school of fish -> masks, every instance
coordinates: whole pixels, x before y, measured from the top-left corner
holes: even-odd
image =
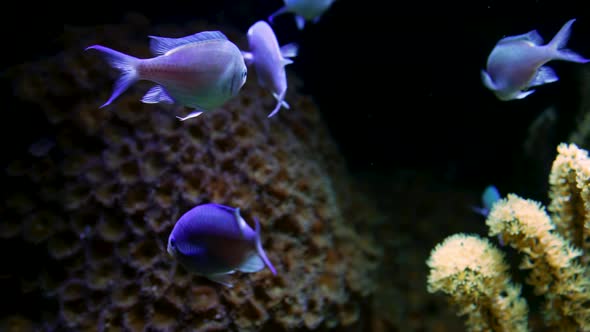
[[[142,59],[99,45],[88,46],[85,50],[94,50],[103,55],[111,66],[121,72],[114,86],[111,96],[100,108],[110,105],[133,84],[140,80],[150,81],[155,84],[140,101],[149,104],[158,103],[177,104],[190,109],[188,115],[176,117],[183,121],[217,109],[229,100],[239,94],[248,77],[248,67],[255,71],[259,85],[274,97],[276,104],[267,116],[271,118],[277,114],[281,108],[290,109],[286,96],[288,88],[286,66],[292,63],[300,47],[295,43],[280,45],[273,29],[269,23],[261,20],[254,23],[247,31],[248,50],[241,50],[220,31],[204,31],[180,38],[149,36],[153,58]],[[262,247],[260,222],[254,218],[254,229],[241,217],[240,208],[215,203],[206,203],[194,207],[179,218],[168,239],[167,252],[189,271],[228,287],[234,286],[231,277],[235,272],[252,273],[268,268],[274,276],[277,272]],[[558,81],[556,72],[544,64],[554,60],[560,60],[583,64],[590,61],[579,54],[565,48],[575,19],[568,20],[546,45],[536,29],[524,34],[504,37],[498,41],[488,57],[486,67],[481,73],[482,84],[501,101],[522,99],[532,94],[534,87]],[[274,25],[277,16],[289,13],[293,14],[298,29],[304,29],[306,22],[316,23],[331,6],[335,0],[284,0],[284,6],[278,9],[268,17],[268,22]],[[481,197],[483,206],[472,208],[476,212],[486,217],[494,203],[500,199],[500,194],[494,186],[488,186]],[[32,147],[34,152],[52,148],[42,142]]]

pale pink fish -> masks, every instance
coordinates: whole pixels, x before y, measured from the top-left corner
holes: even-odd
[[[529,88],[558,81],[558,75],[550,68],[544,64],[555,59],[579,63],[586,63],[590,61],[578,54],[565,48],[571,32],[571,27],[575,19],[567,21],[549,43],[543,45],[543,39],[535,29],[525,34],[503,37],[496,45],[487,59],[487,69],[481,71],[481,77],[484,85],[495,94],[497,98],[503,101],[522,99],[536,91]]]
[[[282,106],[288,109],[289,105],[284,101],[287,89],[287,83],[285,66],[293,62],[289,58],[296,57],[298,49],[297,44],[293,43],[279,47],[278,41],[272,28],[265,21],[258,21],[250,27],[247,34],[250,50],[250,52],[242,51],[245,60],[247,65],[253,65],[257,74],[259,85],[269,90],[277,101],[277,104],[268,117],[272,117],[279,111]]]
[[[100,45],[94,45],[87,48],[97,50],[103,53],[111,65],[121,71],[121,75],[115,84],[113,93],[107,102],[100,107],[107,106],[131,85],[139,80],[146,80],[158,83],[144,95],[141,101],[145,103],[173,103],[195,109],[187,117],[177,117],[182,121],[197,116],[204,112],[213,110],[222,105],[233,96],[237,95],[247,78],[247,69],[240,51],[235,44],[228,40],[224,34],[218,31],[204,31],[190,36],[179,38],[170,38],[151,36],[150,48],[156,57],[145,59],[140,59],[111,49]]]

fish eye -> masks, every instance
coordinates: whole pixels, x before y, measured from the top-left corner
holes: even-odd
[[[244,70],[242,74],[242,78],[246,78],[247,74],[247,70]]]
[[[175,247],[175,240],[173,239],[170,240],[170,245],[171,247]]]

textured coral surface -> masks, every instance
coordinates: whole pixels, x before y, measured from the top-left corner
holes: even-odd
[[[17,96],[28,103],[21,113],[30,115],[55,146],[38,157],[28,155],[10,163],[6,170],[12,190],[3,200],[0,234],[6,247],[18,250],[22,258],[11,260],[3,275],[2,292],[29,303],[15,308],[0,323],[7,329],[33,324],[44,329],[87,331],[208,331],[300,330],[360,328],[361,303],[374,292],[374,273],[380,254],[369,233],[376,214],[369,203],[354,198],[355,192],[342,167],[342,161],[310,98],[297,93],[297,80],[291,79],[287,99],[292,107],[267,120],[266,116],[275,104],[271,95],[257,86],[253,72],[240,95],[216,111],[182,123],[174,117],[188,111],[171,105],[141,104],[140,99],[150,86],[144,82],[136,84],[106,109],[97,108],[110,96],[112,84],[118,75],[98,55],[83,51],[84,47],[97,43],[140,57],[149,57],[147,34],[177,37],[219,27],[202,25],[152,27],[143,17],[130,16],[129,23],[88,29],[69,29],[64,36],[65,50],[50,58],[11,70]],[[211,201],[241,208],[246,221],[258,216],[261,222],[263,245],[279,273],[275,277],[267,270],[252,274],[235,273],[234,288],[227,288],[188,273],[166,254],[166,239],[179,216],[195,205]],[[240,46],[243,39],[242,33],[221,29]]]

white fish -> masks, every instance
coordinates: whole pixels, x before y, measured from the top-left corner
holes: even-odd
[[[277,101],[277,105],[267,117],[272,117],[279,111],[281,107],[290,108],[288,104],[284,100],[287,89],[287,84],[285,66],[293,62],[289,58],[296,57],[298,50],[298,46],[294,43],[289,44],[279,47],[278,41],[272,28],[265,21],[258,21],[250,27],[247,34],[250,50],[250,52],[242,51],[246,64],[254,66],[258,79],[259,85],[269,90],[273,95]]]
[[[204,31],[190,36],[179,38],[170,38],[151,36],[150,48],[156,57],[145,59],[136,58],[100,45],[94,45],[87,48],[97,50],[103,53],[111,65],[122,72],[120,77],[115,84],[114,91],[109,99],[101,108],[108,105],[131,85],[139,80],[149,80],[158,84],[147,92],[141,101],[145,103],[173,103],[196,109],[186,117],[177,117],[182,120],[198,116],[204,112],[212,110],[220,106],[238,93],[245,82],[247,77],[247,69],[240,51],[235,44],[228,40],[224,34],[218,31]]]
[[[273,23],[274,18],[279,15],[286,13],[294,13],[298,29],[303,29],[306,21],[311,21],[315,24],[319,20],[321,16],[332,4],[335,0],[284,0],[285,5],[268,17],[269,22]]]
[[[498,99],[505,101],[524,98],[535,91],[528,88],[558,81],[558,77],[552,69],[543,64],[553,60],[561,60],[582,63],[586,63],[590,60],[564,48],[570,35],[572,25],[576,19],[570,19],[548,44],[543,45],[543,40],[536,30],[520,35],[506,37],[500,40],[490,54],[487,61],[487,70],[482,70],[481,75],[484,85],[489,89],[494,92]]]

